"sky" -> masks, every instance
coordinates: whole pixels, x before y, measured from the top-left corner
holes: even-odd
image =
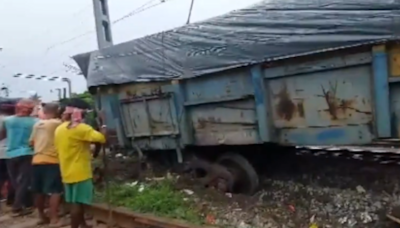
[[[15,78],[12,76],[18,73],[64,77],[69,78],[72,82],[72,92],[80,93],[87,89],[85,80],[82,76],[76,75],[72,72],[67,72],[67,68],[63,64],[77,65],[69,58],[73,55],[90,51],[97,49],[97,45],[93,15],[92,0],[0,0],[0,49],[0,85],[8,87],[10,97],[26,97],[35,93],[41,96],[44,101],[56,100],[58,96],[57,88],[66,88],[66,82],[48,81],[43,81],[32,79]],[[159,32],[182,26],[186,23],[190,6],[191,0],[165,0],[162,4],[147,9],[117,23],[111,28],[114,42],[116,44]],[[261,0],[195,0],[191,18],[191,22],[196,22],[217,16],[231,11],[249,6]],[[109,0],[109,7],[111,22],[139,8],[150,0]],[[162,0],[151,0],[155,3]],[[0,96],[5,96],[4,90]]]

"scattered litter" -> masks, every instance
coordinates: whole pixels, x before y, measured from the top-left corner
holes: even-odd
[[[145,189],[144,185],[140,185],[139,190],[138,188],[138,192],[143,192],[144,188]]]
[[[366,191],[362,186],[358,185],[356,188],[357,192],[361,194],[365,194],[366,192]]]
[[[129,186],[132,187],[136,186],[139,182],[138,181],[134,181],[134,182],[124,184]]]
[[[146,178],[147,181],[162,181],[166,179],[166,177],[154,177],[150,178]]]
[[[182,191],[188,195],[193,195],[194,193],[194,191],[187,189],[183,189]]]

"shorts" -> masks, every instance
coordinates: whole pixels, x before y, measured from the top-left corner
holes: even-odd
[[[75,183],[70,183],[64,184],[65,197],[65,201],[68,203],[77,204],[84,204],[89,205],[91,204],[93,200],[94,190],[92,179],[88,179],[83,181]]]
[[[60,168],[58,164],[38,164],[33,166],[32,191],[37,194],[50,194],[48,195],[55,194],[61,194],[63,191],[63,184],[62,184]]]

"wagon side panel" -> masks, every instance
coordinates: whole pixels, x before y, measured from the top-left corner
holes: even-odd
[[[126,136],[132,144],[136,145],[143,150],[174,149],[179,146],[179,142],[177,140],[177,135],[179,135],[179,130],[177,122],[177,117],[175,111],[175,104],[173,101],[174,94],[170,93],[164,93],[161,87],[170,83],[168,82],[161,83],[157,82],[152,83],[138,83],[126,85],[119,90],[120,102],[120,111],[122,115],[123,128]]]
[[[260,143],[257,126],[257,121],[250,74],[249,69],[237,69],[235,70],[226,72],[206,77],[189,79],[185,82],[184,97],[185,112],[188,117],[191,131],[195,145],[243,145]]]
[[[281,143],[298,144],[359,144],[371,142],[374,136],[374,97],[372,91],[372,60],[371,53],[344,54],[326,59],[288,65],[265,70],[266,88],[270,101],[269,108],[271,112],[273,130],[277,141]]]

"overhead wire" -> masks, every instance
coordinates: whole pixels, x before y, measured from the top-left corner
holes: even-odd
[[[148,4],[145,4],[132,11],[126,15],[115,20],[111,23],[115,24],[130,17],[134,16],[140,13],[148,10],[155,7],[167,2],[171,1],[173,0],[158,0],[160,1],[151,5],[149,5],[145,7],[144,6]],[[155,0],[153,0],[148,1],[151,2]]]
[[[117,19],[112,22],[114,24],[118,23],[118,22],[126,19],[132,16],[138,12],[138,11],[143,10],[143,8],[149,5],[150,3],[156,1],[154,0],[150,0],[146,2],[142,5],[125,15]],[[160,1],[160,4],[164,2]]]
[[[55,47],[60,46],[67,43],[71,42],[85,36],[92,34],[92,33],[96,31],[94,30],[90,30],[92,31],[89,31],[74,37],[67,40],[61,42],[55,45],[53,45],[47,48],[46,51],[47,52]]]
[[[75,13],[73,13],[71,17],[75,17],[86,11],[92,4],[90,3],[88,4],[87,4],[79,10],[75,11]],[[59,28],[59,24],[58,26],[53,28],[54,29],[47,29],[46,32],[41,33],[40,35],[33,39],[34,40],[38,39],[39,38],[44,34],[46,34],[47,37],[49,33],[49,32],[55,29]],[[1,67],[1,68],[5,68],[15,63],[13,62],[10,63],[6,64]],[[46,49],[43,56],[44,58],[48,53],[48,51],[52,48],[50,47],[51,48],[46,48]],[[70,32],[73,32],[77,30],[78,29],[75,29]],[[78,28],[79,30],[79,27]]]
[[[153,4],[149,4],[151,3],[155,1],[156,0],[150,0],[145,3],[137,8],[133,10],[127,14],[113,21],[112,20],[112,24],[116,24],[126,19],[131,17],[148,10],[164,3],[173,0],[160,0],[160,1]],[[95,30],[90,30],[86,32],[73,37],[63,41],[57,44],[53,45],[46,49],[52,49],[58,46],[66,44],[71,42],[75,40],[83,37],[96,32]]]
[[[157,0],[150,0],[119,18],[113,21],[112,20],[112,24],[116,24],[131,17],[143,12],[160,5],[171,0],[159,0],[158,2],[154,2]],[[50,50],[58,46],[60,46],[74,41],[78,39],[89,35],[95,32],[95,30],[91,30],[84,33],[63,41],[59,43],[46,48],[46,53]],[[73,14],[74,15],[76,16],[85,11],[86,8],[92,4],[88,4],[82,9]],[[1,67],[4,68],[8,67],[11,63],[10,64],[6,64]],[[83,42],[81,42],[77,45],[72,46],[75,47],[79,46],[83,44]],[[82,41],[86,41],[87,37],[85,40]]]
[[[113,21],[112,23],[115,24],[119,23],[121,21],[133,16],[150,9],[159,5],[166,2],[171,0],[162,0],[159,2],[152,4],[150,4],[156,0],[150,0],[148,1],[127,14]],[[62,42],[64,43],[67,43],[75,40],[84,36],[92,34],[95,31],[91,31],[86,33],[85,33],[72,38],[67,41]],[[83,42],[80,42],[79,44],[72,46],[75,47],[79,46],[83,44]],[[61,70],[57,70],[51,73],[59,72]],[[86,41],[87,39],[86,37],[85,39],[81,41]],[[64,67],[66,65],[65,62],[63,63]],[[66,72],[69,70],[62,70]],[[69,50],[72,49],[71,47]],[[61,55],[64,56],[65,54]]]
[[[157,0],[149,0],[140,6],[136,8],[128,13],[117,19],[113,21],[112,20],[112,24],[116,24],[131,17],[148,10],[164,3],[173,0],[163,0],[156,2],[155,1]],[[91,30],[89,31],[71,38],[60,43],[56,45],[52,46],[53,49],[56,46],[62,45],[76,40],[85,36],[95,33],[95,30]],[[77,45],[72,46],[75,47],[82,45],[83,42],[82,42]],[[83,40],[83,41],[87,41],[86,40],[88,37]]]
[[[56,26],[51,28],[49,28],[43,32],[38,35],[39,36],[34,36],[34,37],[30,39],[30,42],[38,40],[40,37],[41,39],[44,33],[47,37],[51,31],[59,28],[59,25]],[[75,17],[86,11],[91,5],[92,4],[87,4],[79,10],[75,11],[75,13],[73,13],[71,17]],[[0,68],[5,68],[13,63],[12,61],[11,63],[5,64],[3,64]],[[45,53],[46,55],[46,52]]]
[[[75,48],[85,43],[86,40],[87,42],[87,39],[83,39],[85,40],[80,40],[82,41],[78,43],[73,46],[66,51],[65,52],[61,52],[63,53],[58,55],[61,56],[63,59],[65,55],[67,55],[70,50]],[[49,74],[53,74],[62,70],[56,70],[54,71],[53,71]],[[46,63],[43,64],[43,65],[44,66]],[[72,58],[71,56],[68,57]],[[64,62],[63,65],[65,64]],[[54,61],[53,59],[52,61]],[[63,71],[65,71],[64,69]]]
[[[72,14],[71,17],[74,18],[80,14],[86,11],[91,5],[92,4],[88,4],[86,5],[79,10]],[[41,35],[45,34],[48,35],[48,32],[54,29],[58,29],[60,26],[58,25],[56,26],[51,29],[46,30],[46,32],[40,34],[40,38],[41,36]],[[68,19],[69,21],[69,18]]]
[[[161,3],[156,4],[146,8],[143,7],[156,0],[151,0],[139,7],[133,11],[132,11],[126,15],[112,22],[112,24],[115,24],[119,22],[137,14],[155,6],[161,4]],[[97,31],[93,30],[90,30],[90,31],[84,33],[69,39],[62,42],[56,45],[49,47],[48,49],[54,48],[56,46],[65,44],[80,38],[91,34]]]

